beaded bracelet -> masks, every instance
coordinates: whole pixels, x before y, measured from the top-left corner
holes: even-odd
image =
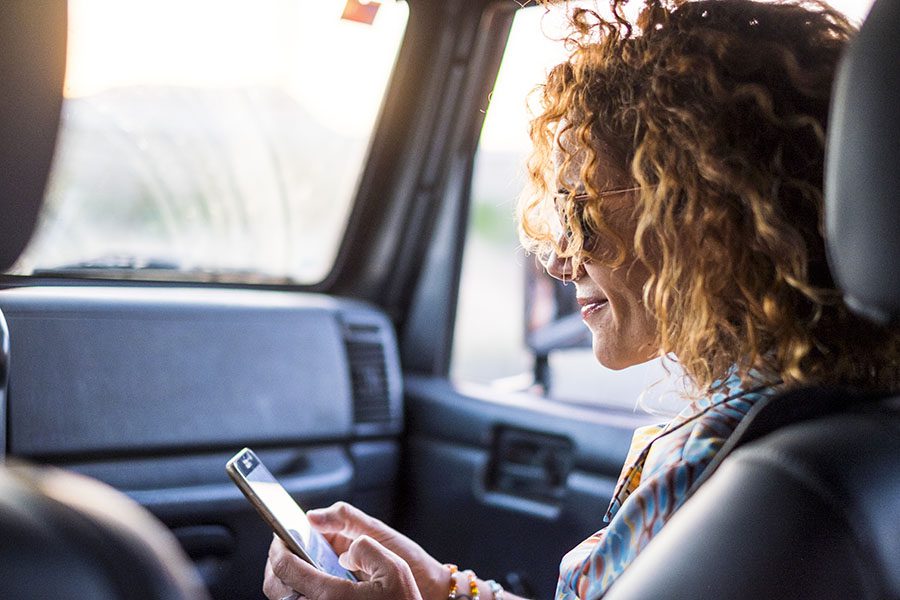
[[[458,572],[458,566],[450,563],[444,565],[449,569],[450,573],[450,586],[448,594],[448,600],[453,600],[457,597],[457,593],[458,589],[454,575]]]
[[[471,600],[480,600],[480,594],[477,583],[476,577],[473,571],[469,570],[464,572],[468,579]]]
[[[480,595],[475,574],[470,570],[462,572],[467,578],[469,586],[470,595],[462,597],[458,596],[458,586],[454,575],[459,572],[457,565],[447,563],[445,566],[450,570],[450,586],[448,594],[448,600],[454,600],[458,598],[469,598],[472,600],[480,600]]]

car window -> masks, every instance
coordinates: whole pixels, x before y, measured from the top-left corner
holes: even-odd
[[[328,274],[339,246],[366,159],[368,146],[407,21],[409,7],[402,1],[309,0],[70,0],[67,69],[61,131],[39,230],[13,272],[20,274],[72,272],[160,278],[315,283]]]
[[[542,390],[554,399],[634,410],[642,394],[646,406],[660,406],[670,394],[674,379],[658,361],[616,373],[599,365],[593,357],[588,334],[574,305],[574,285],[562,286],[545,274],[532,257],[526,256],[518,244],[514,220],[515,201],[524,181],[524,164],[530,145],[527,133],[528,111],[526,100],[531,90],[543,80],[548,69],[565,58],[565,49],[559,39],[565,27],[557,10],[548,14],[543,7],[531,6],[517,12],[485,119],[475,163],[469,225],[465,248],[450,376],[456,380],[487,384],[507,390]],[[544,352],[535,349],[549,339],[557,340],[552,351]]]
[[[558,11],[548,11],[536,5],[517,12],[485,120],[475,161],[469,223],[464,254],[451,371],[454,380],[481,383],[512,390],[538,390],[555,399],[589,405],[671,414],[683,407],[683,385],[677,364],[671,361],[654,361],[617,372],[604,368],[594,359],[587,330],[581,320],[573,285],[565,286],[549,277],[532,257],[525,256],[517,241],[514,219],[515,202],[524,180],[524,164],[529,148],[526,96],[544,79],[548,69],[565,59],[565,46],[559,41],[565,26]],[[865,18],[873,0],[836,0],[831,4],[858,24]]]

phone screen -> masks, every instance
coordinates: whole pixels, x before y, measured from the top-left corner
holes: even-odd
[[[244,449],[229,462],[256,496],[268,509],[271,515],[306,553],[315,566],[326,572],[336,576],[356,581],[355,577],[339,564],[337,555],[321,534],[311,527],[305,513],[296,503],[282,486],[262,463],[252,450]]]

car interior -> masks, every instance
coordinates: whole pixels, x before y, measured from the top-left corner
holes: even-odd
[[[164,260],[139,270],[132,264],[103,270],[78,259],[54,269],[15,270],[28,245],[40,242],[53,162],[60,162],[69,29],[74,2],[12,0],[0,8],[0,324],[0,598],[262,599],[262,576],[272,532],[226,475],[225,462],[243,447],[250,447],[305,509],[348,501],[407,534],[439,560],[464,565],[527,598],[552,598],[561,556],[600,527],[635,428],[649,421],[636,411],[553,400],[537,386],[512,388],[462,383],[450,374],[476,156],[485,113],[520,3],[504,0],[408,0],[408,16],[361,165],[330,267],[307,278],[173,273]],[[900,404],[895,396],[831,388],[793,390],[756,408],[672,520],[609,592],[609,598],[900,598]],[[850,305],[873,320],[886,323],[900,317],[900,211],[897,206],[900,133],[896,99],[900,94],[900,2],[877,0],[843,62],[835,87],[827,144],[826,221],[831,266]],[[363,28],[380,3],[348,0],[342,17]],[[535,381],[548,364],[545,352],[534,360]]]

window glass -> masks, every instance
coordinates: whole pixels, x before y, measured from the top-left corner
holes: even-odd
[[[850,20],[857,25],[861,24],[874,4],[874,0],[829,0],[829,3],[832,7],[841,12]]]
[[[13,272],[24,274],[66,271],[177,278],[314,283],[328,274],[340,243],[366,157],[368,144],[408,18],[407,4],[399,1],[319,0],[69,0],[68,56],[61,132],[38,233]]]
[[[647,406],[656,406],[672,386],[669,375],[658,362],[616,372],[600,366],[593,357],[588,332],[574,306],[574,285],[564,287],[549,277],[520,248],[515,231],[514,212],[516,199],[524,179],[524,164],[530,145],[527,133],[528,112],[526,102],[529,92],[545,78],[548,69],[565,59],[565,49],[559,39],[564,29],[558,10],[548,13],[539,5],[518,10],[486,116],[475,164],[470,221],[465,250],[450,376],[457,380],[488,384],[504,390],[535,390],[535,367],[542,371],[547,393],[555,399],[633,410],[643,392]],[[536,363],[533,338],[544,334],[558,341],[562,347],[549,353],[544,364]],[[554,330],[545,327],[552,323],[561,325]],[[645,392],[654,382],[662,382]]]
[[[475,164],[470,219],[465,250],[450,376],[457,380],[481,383],[508,390],[538,390],[557,400],[629,410],[641,410],[668,415],[683,407],[681,378],[676,363],[655,361],[620,371],[605,369],[594,358],[587,331],[574,298],[574,285],[563,286],[545,274],[532,257],[526,257],[517,242],[514,219],[515,201],[524,181],[524,163],[529,150],[527,96],[566,55],[564,45],[558,40],[565,34],[561,11],[534,6],[518,10],[486,116]],[[864,18],[873,0],[835,0],[832,4],[858,23]]]

